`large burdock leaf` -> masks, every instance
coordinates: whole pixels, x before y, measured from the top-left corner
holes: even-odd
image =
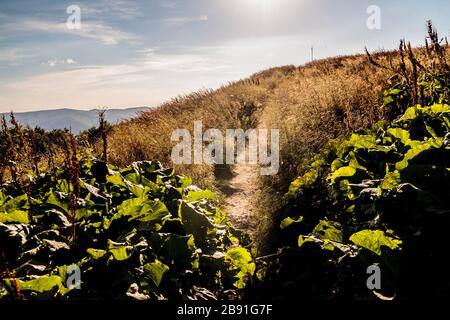
[[[13,243],[18,246],[21,246],[25,243],[33,228],[31,226],[24,224],[5,224],[0,222],[0,242],[4,247],[8,243]]]
[[[179,176],[178,178],[178,182],[181,188],[186,188],[192,185],[193,181],[192,182],[192,178],[184,176]]]
[[[87,250],[88,255],[89,254],[92,259],[97,260],[103,257],[106,253],[106,251],[105,250],[89,248]]]
[[[337,242],[343,242],[343,237],[341,229],[341,225],[339,223],[325,220],[321,220],[319,224],[315,227],[312,233],[320,239],[325,240],[329,240]]]
[[[413,120],[417,117],[416,106],[412,106],[414,107],[409,107],[405,112],[402,117],[397,121],[399,122],[404,122],[408,121]]]
[[[236,271],[234,286],[238,288],[245,288],[245,281],[247,276],[251,276],[255,273],[256,266],[249,251],[241,247],[228,250],[225,257],[225,261],[230,264],[230,271]]]
[[[364,135],[352,134],[352,135],[347,143],[347,147],[353,147],[355,151],[356,150],[361,149],[368,151],[373,151],[385,153],[389,152],[392,148],[384,146],[378,144],[375,136],[368,135]]]
[[[399,128],[390,128],[387,130],[387,134],[392,137],[399,140],[405,145],[407,145],[410,141],[410,136],[409,132],[403,129]]]
[[[384,190],[391,190],[398,187],[401,182],[400,173],[398,171],[394,171],[394,172],[387,172],[380,186],[381,189]]]
[[[29,206],[28,201],[28,196],[25,194],[22,195],[8,200],[5,199],[3,204],[0,205],[0,212],[10,212],[14,211],[18,209],[28,209]]]
[[[169,267],[163,263],[158,260],[155,260],[155,262],[149,263],[145,265],[144,266],[144,270],[148,276],[154,283],[158,288],[160,284],[164,274],[165,273],[169,270]]]
[[[188,234],[194,235],[196,243],[200,243],[204,242],[208,231],[208,229],[214,228],[214,227],[210,220],[205,215],[195,208],[193,204],[182,201],[179,208],[179,214],[182,220],[185,229]]]
[[[145,190],[143,186],[139,184],[135,184],[130,181],[126,179],[119,173],[115,173],[115,174],[108,176],[107,176],[106,180],[110,185],[123,187],[132,193],[137,197],[143,197],[144,195]]]
[[[58,290],[64,289],[63,282],[61,277],[57,275],[48,275],[46,276],[42,276],[35,279],[25,281],[21,280],[18,280],[19,286],[22,291],[28,290],[42,293],[50,291],[56,287],[58,287]]]
[[[202,190],[198,191],[189,191],[187,196],[185,198],[188,200],[193,202],[206,199],[209,200],[213,200],[213,201],[217,200],[216,196],[212,191],[208,190]]]
[[[438,138],[436,139],[431,139],[423,142],[417,141],[413,141],[409,144],[411,149],[407,151],[402,161],[398,162],[396,165],[396,169],[400,171],[408,167],[409,163],[421,154],[425,152],[430,149],[434,148],[439,149],[443,144],[443,138]]]
[[[402,241],[391,236],[386,235],[386,233],[380,230],[363,230],[351,235],[350,239],[356,246],[362,247],[371,251],[380,256],[382,255],[382,247],[386,247],[392,250],[401,250]]]
[[[8,213],[1,213],[0,211],[0,223],[22,223],[27,224],[29,223],[28,212],[19,210],[15,210]]]
[[[0,223],[19,223],[28,224],[29,222],[28,207],[29,209],[28,197],[26,194],[10,199],[9,199],[2,193],[0,205]]]
[[[312,186],[317,180],[319,176],[319,172],[316,170],[312,170],[312,171],[305,173],[303,176],[299,177],[292,182],[289,188],[289,190],[285,197],[286,200],[294,196],[298,189]]]
[[[130,256],[129,252],[131,248],[130,246],[127,246],[123,244],[114,242],[110,240],[108,242],[108,252],[112,254],[112,258],[118,261],[122,261],[128,259]]]
[[[144,197],[143,197],[126,200],[117,207],[118,211],[113,217],[112,220],[115,220],[123,217],[127,217],[129,221],[136,220],[148,222],[154,221],[159,222],[163,220],[163,218],[170,216],[170,214],[166,206],[161,201],[157,200],[150,200]]]
[[[357,171],[358,170],[354,168],[349,166],[344,167],[340,168],[334,172],[333,173],[331,177],[331,182],[334,183],[335,183],[336,180],[342,178],[347,178],[351,177],[355,175]]]
[[[331,221],[325,220],[321,220],[317,226],[314,229],[311,234],[306,236],[300,235],[298,239],[298,246],[301,247],[308,242],[314,242],[320,244],[322,248],[333,252],[336,247],[344,252],[343,238],[342,227],[339,223]]]
[[[67,194],[60,193],[56,193],[52,190],[51,190],[48,195],[46,202],[47,205],[52,205],[65,214],[68,215],[69,211],[69,199]]]
[[[199,268],[199,258],[198,254],[197,249],[194,242],[194,236],[191,235],[187,236],[183,236],[173,235],[167,236],[161,235],[165,237],[163,240],[162,247],[163,256],[167,258],[168,264],[178,270],[195,269]]]

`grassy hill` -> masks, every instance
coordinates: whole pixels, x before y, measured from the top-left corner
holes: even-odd
[[[205,90],[176,98],[136,117],[116,124],[108,133],[100,130],[100,139],[93,145],[83,145],[72,135],[62,136],[60,162],[41,174],[33,172],[32,167],[16,168],[19,157],[33,161],[34,138],[17,124],[11,130],[3,123],[5,141],[1,160],[14,178],[0,187],[0,223],[1,257],[7,261],[2,270],[3,280],[0,284],[0,298],[43,298],[47,297],[153,299],[236,299],[248,297],[261,300],[406,299],[450,296],[450,283],[446,278],[447,230],[450,219],[450,53],[448,43],[440,40],[430,22],[426,46],[414,49],[402,40],[397,51],[323,59],[301,66],[286,66],[263,71],[214,91]],[[244,196],[254,201],[259,215],[248,217],[258,220],[258,231],[250,237],[248,230],[236,230],[223,208],[228,194],[221,183],[237,172],[232,166],[210,165],[174,165],[171,161],[171,132],[178,128],[193,130],[194,121],[203,120],[203,129],[254,128],[280,129],[281,168],[278,175],[258,178],[244,185],[253,189]],[[67,286],[67,273],[74,265],[81,269],[84,285],[80,291]],[[368,287],[368,271],[381,271],[381,280]]]

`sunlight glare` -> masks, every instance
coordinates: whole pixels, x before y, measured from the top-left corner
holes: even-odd
[[[246,1],[254,8],[252,9],[258,9],[265,13],[268,13],[273,7],[276,4],[277,0],[243,0]]]

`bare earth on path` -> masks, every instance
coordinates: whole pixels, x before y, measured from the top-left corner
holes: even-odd
[[[227,214],[232,225],[237,229],[245,231],[251,235],[254,233],[257,227],[256,207],[254,203],[254,197],[255,189],[259,167],[256,165],[242,165],[236,164],[233,169],[233,176],[227,184],[226,190],[224,190],[226,197],[223,209]]]

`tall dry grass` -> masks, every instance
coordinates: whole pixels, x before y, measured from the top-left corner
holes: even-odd
[[[264,180],[275,188],[285,189],[293,179],[301,173],[302,164],[320,151],[329,140],[356,130],[369,127],[382,118],[383,113],[381,109],[383,87],[390,74],[386,70],[374,67],[365,56],[355,56],[341,57],[315,61],[299,68],[280,83],[271,96],[267,99],[265,109],[259,122],[262,127],[280,129],[281,168],[278,175]]]
[[[299,68],[283,80],[266,101],[266,105],[260,120],[260,126],[280,129],[280,157],[281,161],[279,174],[275,176],[263,177],[260,182],[260,224],[258,249],[262,251],[269,246],[278,222],[277,212],[281,205],[281,197],[294,179],[303,174],[310,160],[316,155],[333,139],[370,128],[381,120],[391,121],[408,107],[426,101],[428,93],[418,85],[418,75],[428,70],[434,70],[441,66],[449,66],[445,61],[450,61],[450,52],[447,40],[439,38],[430,21],[426,46],[419,48],[413,48],[402,40],[398,50],[370,54],[340,57],[315,61]],[[384,105],[384,91],[392,87],[394,83],[410,87],[410,92],[415,92],[403,106],[398,106],[404,110],[393,110]]]
[[[193,134],[194,121],[202,121],[204,130],[211,128],[216,128],[224,131],[229,128],[243,128],[252,125],[256,113],[260,112],[262,106],[272,90],[270,90],[272,73],[260,75],[225,86],[217,90],[205,90],[196,92],[186,96],[180,96],[148,112],[141,113],[138,117],[114,126],[108,138],[109,146],[108,145],[109,162],[116,165],[126,165],[133,161],[146,160],[158,160],[166,165],[175,167],[179,172],[191,176],[200,186],[214,188],[215,182],[214,167],[206,165],[173,165],[171,158],[171,151],[177,142],[171,141],[171,135],[174,129],[187,129]],[[249,114],[248,110],[256,110]]]
[[[108,158],[111,163],[121,166],[140,160],[158,160],[169,166],[173,165],[170,158],[172,149],[176,142],[171,142],[171,134],[174,129],[181,128],[193,130],[194,121],[203,120],[203,129],[214,128],[220,129],[245,127],[257,125],[269,129],[280,129],[281,137],[281,167],[278,175],[264,178],[261,186],[273,192],[277,191],[281,194],[302,171],[303,164],[326,145],[330,139],[369,127],[383,118],[383,92],[387,82],[399,60],[398,51],[373,53],[371,57],[381,64],[389,67],[383,68],[375,66],[366,55],[345,56],[318,60],[299,67],[289,66],[274,68],[257,73],[247,79],[232,83],[217,90],[202,90],[186,96],[180,96],[150,111],[142,113],[138,117],[114,126],[108,138]],[[214,168],[204,165],[177,165],[177,170],[194,178],[199,185],[206,187],[213,187],[215,183]],[[248,108],[257,110],[252,119],[245,119]],[[425,49],[419,49],[418,55]]]
[[[222,129],[258,126],[263,128],[280,130],[280,169],[278,175],[261,178],[255,192],[259,198],[258,202],[261,210],[262,232],[266,232],[264,226],[272,226],[273,213],[280,203],[281,195],[288,189],[290,182],[303,173],[304,167],[311,158],[322,150],[331,139],[369,128],[379,121],[389,117],[383,107],[383,94],[392,75],[406,73],[414,74],[414,67],[401,51],[406,48],[403,41],[403,49],[386,52],[381,51],[366,55],[345,56],[318,60],[299,67],[289,66],[274,68],[257,73],[245,80],[239,81],[214,91],[207,90],[176,98],[151,111],[142,114],[135,119],[116,125],[109,137],[109,161],[117,165],[125,165],[137,160],[159,160],[168,166],[172,165],[170,157],[172,148],[176,143],[170,140],[172,131],[177,128],[186,128],[192,132],[194,121],[203,120],[204,129],[215,128]],[[179,172],[190,175],[198,185],[213,188],[217,182],[213,167],[201,165],[177,166]],[[430,60],[428,47],[413,49],[415,59],[419,61]],[[256,111],[247,119],[249,109]],[[449,56],[448,45],[445,54]]]

